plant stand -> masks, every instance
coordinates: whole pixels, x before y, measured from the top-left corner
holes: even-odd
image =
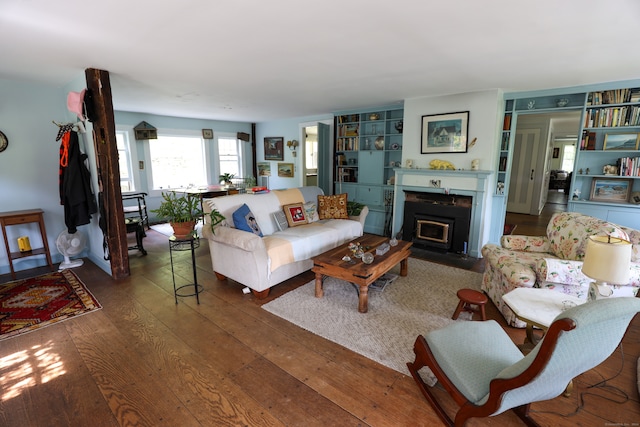
[[[195,249],[200,246],[200,240],[198,237],[178,238],[172,235],[169,239],[169,244],[174,293],[175,303],[178,304],[178,297],[183,297],[196,296],[197,304],[199,304],[199,293],[203,291],[203,286],[197,283],[197,274],[195,256]],[[190,283],[178,286],[176,284],[173,251],[190,251],[191,253],[192,268],[193,274],[193,283]],[[192,287],[194,293],[187,293],[191,287]]]

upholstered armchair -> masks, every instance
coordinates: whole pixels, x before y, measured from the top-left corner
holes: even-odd
[[[544,337],[528,355],[524,356],[496,321],[455,323],[423,336],[418,336],[414,345],[415,361],[407,363],[408,368],[421,391],[446,426],[463,426],[469,418],[494,416],[511,409],[529,426],[539,425],[529,415],[529,407],[532,402],[552,399],[560,395],[574,378],[598,365],[611,355],[621,341],[631,320],[640,309],[640,298],[615,298],[592,301],[572,308],[560,314],[554,321]],[[460,407],[453,422],[449,417],[421,375],[433,374]]]
[[[614,286],[614,296],[634,296],[640,286],[640,232],[576,212],[562,212],[553,215],[547,227],[545,236],[502,235],[500,245],[486,244],[481,251],[485,261],[482,289],[492,300],[510,325],[517,327],[525,327],[525,323],[517,319],[515,315],[502,300],[503,295],[518,287],[544,287],[580,298],[587,299],[589,283],[594,281],[582,273],[582,262],[585,253],[587,238],[592,235],[609,235],[631,241],[632,247],[630,283],[624,286]]]

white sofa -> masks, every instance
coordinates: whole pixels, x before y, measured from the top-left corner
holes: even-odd
[[[203,236],[208,240],[213,269],[219,280],[229,278],[251,289],[258,298],[266,298],[271,287],[312,268],[313,264],[311,258],[362,235],[368,208],[364,206],[359,216],[348,219],[325,219],[310,223],[287,228],[280,231],[273,216],[275,212],[282,211],[284,205],[295,203],[317,202],[319,195],[324,195],[322,189],[310,186],[284,190],[277,190],[262,194],[240,194],[204,199],[203,206],[206,214],[215,208],[227,218],[212,232],[210,228],[209,217],[205,215],[205,224],[203,228]],[[248,205],[255,218],[264,237],[235,228],[231,215],[244,204]]]

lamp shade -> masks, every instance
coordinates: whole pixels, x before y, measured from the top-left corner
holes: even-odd
[[[627,284],[629,280],[631,251],[632,247],[630,242],[619,238],[608,236],[591,236],[588,238],[582,272],[583,274],[598,281],[605,282],[612,284]]]

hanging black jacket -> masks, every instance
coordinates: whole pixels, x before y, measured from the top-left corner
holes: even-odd
[[[64,207],[65,222],[69,233],[75,233],[78,226],[90,223],[91,215],[97,212],[97,206],[95,198],[91,185],[91,175],[85,163],[87,155],[81,152],[79,147],[78,136],[76,132],[70,131],[68,137],[68,148],[65,150],[64,146],[67,135],[62,138],[63,141],[60,150],[60,197],[61,203]]]

